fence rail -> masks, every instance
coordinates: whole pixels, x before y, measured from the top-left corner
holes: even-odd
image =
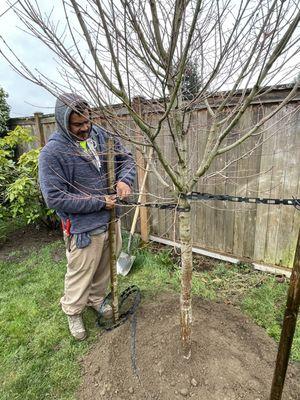
[[[282,198],[300,198],[300,90],[294,99],[284,107],[260,128],[260,135],[253,137],[240,146],[218,157],[196,186],[194,191],[215,194],[226,194],[232,196]],[[293,207],[282,205],[232,203],[218,200],[192,202],[193,224],[192,228],[193,246],[250,260],[283,266],[292,266],[300,220],[300,212]],[[188,131],[190,168],[194,168],[203,155],[210,123],[210,117],[204,104],[196,104],[191,111]],[[241,132],[252,127],[260,117],[271,112],[286,95],[290,88],[282,87],[270,91],[251,104],[234,130],[227,140],[228,144],[236,140]],[[174,225],[176,211],[168,210],[151,209],[144,216],[149,222],[148,227],[143,224],[143,232],[149,231],[152,235],[178,242]],[[34,146],[43,146],[55,128],[54,116],[35,113],[33,117],[11,119],[10,124],[11,129],[18,125],[29,128],[37,139]],[[168,198],[173,195],[170,190],[165,188],[154,173],[150,170],[147,185],[147,201],[159,198]],[[140,98],[139,105],[141,114],[154,124],[158,118],[162,108],[159,101],[147,102]],[[171,140],[168,125],[164,124],[160,138],[160,145],[172,164],[176,162],[175,153],[171,146]],[[125,109],[119,105],[113,107],[126,130],[137,133],[133,123]],[[212,108],[220,100],[217,95],[212,102]],[[158,172],[162,173],[157,162]],[[107,122],[103,121],[103,125],[107,127]],[[136,154],[141,164],[140,155]]]

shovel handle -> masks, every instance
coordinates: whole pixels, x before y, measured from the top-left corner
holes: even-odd
[[[131,228],[129,236],[127,251],[128,249],[128,253],[130,253],[130,249],[133,235],[134,235],[135,230],[138,217],[139,213],[140,206],[137,206],[135,210],[135,211]],[[148,173],[149,171],[150,163],[148,160],[146,167],[145,175],[144,175],[142,183],[140,188],[140,192],[138,198],[138,203],[140,202],[143,195],[144,188],[145,186]],[[151,158],[153,153],[153,149],[151,149],[149,154],[149,158]]]
[[[128,255],[130,255],[130,251],[133,235],[130,231],[130,234],[129,235],[127,249]]]

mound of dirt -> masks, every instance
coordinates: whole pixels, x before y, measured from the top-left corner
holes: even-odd
[[[111,332],[99,335],[99,341],[82,361],[83,382],[77,394],[79,400],[155,400],[173,400],[187,398],[202,400],[267,400],[269,396],[275,363],[277,346],[264,330],[253,323],[236,308],[222,303],[210,302],[197,298],[193,300],[193,333],[192,356],[189,361],[184,360],[180,353],[178,306],[178,297],[173,294],[166,294],[154,300],[142,303],[137,313],[136,350],[137,376],[134,372],[132,361],[131,338],[131,325],[127,323]],[[283,396],[283,400],[300,400],[300,364],[289,365]]]

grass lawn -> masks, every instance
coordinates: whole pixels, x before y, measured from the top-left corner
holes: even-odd
[[[60,310],[59,301],[63,288],[63,280],[65,269],[64,249],[61,240],[41,247],[25,258],[17,251],[6,261],[0,261],[0,371],[1,379],[0,400],[26,399],[30,400],[55,399],[59,400],[74,399],[74,394],[79,384],[80,376],[79,360],[95,341],[98,331],[95,325],[95,314],[89,310],[85,312],[85,319],[89,335],[88,339],[81,343],[75,342],[69,335],[65,317]],[[234,267],[221,264],[212,270],[204,272],[195,271],[193,279],[193,294],[217,301],[223,301],[237,305],[260,325],[264,327],[271,336],[278,340],[288,284],[278,283],[274,277],[258,272],[254,272],[247,266]],[[134,283],[140,287],[144,297],[150,297],[161,291],[169,290],[178,292],[180,285],[180,272],[175,260],[170,251],[162,249],[155,251],[144,248],[136,252],[136,261],[131,274],[125,278],[120,278],[120,289],[124,288]],[[293,347],[293,359],[300,360],[300,325],[299,320]]]

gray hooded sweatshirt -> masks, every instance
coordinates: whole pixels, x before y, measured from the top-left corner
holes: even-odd
[[[86,101],[79,96],[72,94],[64,94],[57,99],[55,110],[55,117],[58,130],[51,135],[48,142],[41,151],[39,159],[39,177],[40,187],[47,206],[51,209],[55,209],[60,218],[64,221],[69,218],[71,222],[71,234],[78,234],[87,233],[99,229],[106,230],[110,217],[110,212],[105,209],[105,202],[104,195],[108,194],[106,143],[108,133],[100,127],[92,126],[89,137],[93,140],[100,162],[95,163],[93,157],[81,148],[68,130],[69,120],[70,115],[75,105]],[[115,144],[115,164],[116,182],[122,181],[132,187],[135,177],[135,164],[131,153],[124,148],[117,138],[114,138]]]

